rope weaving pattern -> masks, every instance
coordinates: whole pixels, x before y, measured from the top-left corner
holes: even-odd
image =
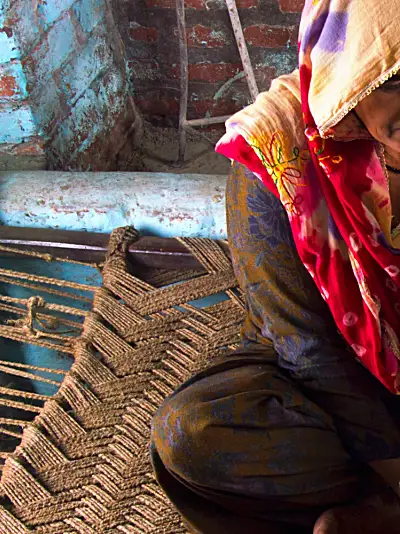
[[[82,288],[68,281],[42,276],[36,276],[30,272],[17,272],[11,269],[2,268],[0,279],[0,339],[2,350],[0,365],[0,466],[21,441],[22,429],[26,427],[40,411],[45,401],[57,391],[66,373],[66,370],[40,365],[30,365],[18,358],[21,344],[35,345],[47,350],[55,356],[54,361],[68,361],[67,368],[71,366],[74,353],[74,340],[80,336],[83,329],[83,319],[90,311],[93,299],[83,295]],[[88,271],[97,273],[97,265],[73,261],[29,250],[0,246],[0,253],[6,253],[8,259],[17,256],[17,265],[24,265],[24,258],[31,260],[39,260],[36,265],[59,262],[77,264],[89,267]],[[48,389],[49,395],[38,394],[34,391],[39,387]],[[62,290],[53,288],[58,285]],[[90,288],[89,295],[94,290]],[[59,270],[56,264],[55,271]],[[34,278],[35,283],[30,282]]]
[[[103,286],[96,288],[84,286],[94,293],[92,309],[64,307],[69,311],[49,307],[55,305],[34,297],[21,302],[0,299],[2,306],[19,308],[15,315],[7,308],[0,308],[14,317],[10,324],[0,325],[0,337],[7,328],[9,338],[31,343],[51,345],[57,351],[71,351],[72,365],[68,372],[44,372],[45,368],[0,361],[0,370],[8,369],[23,376],[30,375],[59,384],[58,391],[50,398],[27,390],[18,398],[19,389],[0,384],[0,416],[3,402],[21,414],[24,404],[30,416],[15,418],[13,424],[0,417],[0,428],[4,428],[14,440],[22,433],[21,443],[14,450],[0,454],[5,461],[0,484],[0,534],[25,534],[33,532],[44,534],[103,534],[115,533],[138,534],[183,534],[187,532],[178,515],[156,483],[152,472],[148,450],[152,416],[164,399],[186,379],[209,364],[212,359],[237,346],[244,313],[243,295],[239,291],[229,258],[217,242],[203,239],[181,239],[184,245],[203,267],[202,271],[164,270],[150,269],[139,271],[127,261],[128,246],[139,237],[133,228],[120,228],[111,235],[108,254],[102,270]],[[64,333],[49,329],[44,314],[69,314],[67,321],[56,324]],[[214,299],[209,306],[200,308],[197,301],[222,293],[223,298]],[[33,274],[30,279],[42,284],[48,282]]]

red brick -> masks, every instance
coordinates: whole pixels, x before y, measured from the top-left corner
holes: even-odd
[[[303,9],[305,1],[306,0],[278,0],[280,10],[285,13],[301,13]]]
[[[36,137],[29,142],[25,142],[17,145],[15,149],[14,153],[23,156],[29,156],[27,155],[35,156],[39,156],[44,154],[45,144],[44,140],[42,138]]]
[[[18,91],[18,85],[15,77],[11,75],[4,74],[0,76],[0,98],[13,97],[17,95]]]
[[[291,44],[294,45],[297,43],[297,39],[295,38],[297,29],[291,26],[287,27],[279,26],[272,26],[261,24],[250,26],[244,29],[244,35],[248,44],[258,47],[273,48],[277,48],[286,46],[290,40]]]
[[[199,9],[204,9],[205,7],[205,0],[185,0],[185,6],[186,8]],[[175,2],[174,6],[174,8],[176,4]]]
[[[191,28],[187,28],[187,41],[189,47],[200,48],[213,48],[224,47],[226,44],[226,36],[223,32],[214,30],[213,28],[203,26],[199,24]]]
[[[192,101],[189,106],[193,111],[193,118],[201,118],[207,116],[211,116],[215,117],[227,115],[232,115],[240,109],[237,102],[233,100],[204,100]]]
[[[152,80],[153,81],[158,80],[162,77],[163,73],[158,62],[154,58],[150,59],[143,59],[138,59],[130,60],[127,62],[127,66],[132,76],[132,80],[138,81],[139,80],[148,81]]]
[[[135,25],[128,30],[129,35],[132,40],[150,43],[156,42],[158,38],[158,32],[157,28],[151,27],[146,27],[138,25]]]
[[[272,66],[256,65],[254,69],[256,78],[258,85],[259,90],[262,91],[268,90],[272,81],[276,78],[277,75],[276,68]]]
[[[43,138],[38,136],[34,136],[26,140],[22,143],[14,144],[6,144],[0,145],[0,156],[41,156],[44,154],[45,142]]]
[[[146,0],[146,4],[148,8],[162,8],[175,9],[176,5],[176,0]],[[205,0],[185,0],[185,7],[195,9],[205,9]]]
[[[164,116],[175,115],[179,113],[179,98],[158,96],[153,94],[153,98],[140,98],[135,101],[135,103],[137,106],[144,114]]]
[[[223,82],[235,76],[238,72],[242,70],[242,64],[212,63],[201,63],[199,64],[192,64],[188,66],[189,76],[189,81],[198,81],[210,83]],[[175,65],[171,70],[171,74],[172,78],[180,78],[180,65]]]
[[[224,0],[214,0],[210,2],[206,0],[185,0],[185,7],[189,9],[212,9],[225,10],[226,8]],[[149,8],[162,8],[175,9],[176,5],[176,0],[146,0],[146,6]],[[237,7],[240,9],[256,8],[259,4],[259,0],[237,0]]]
[[[242,9],[257,8],[259,5],[259,1],[257,0],[237,0],[236,2],[238,9]]]
[[[189,66],[189,80],[194,81],[201,81],[210,83],[223,82],[235,76],[238,72],[242,70],[242,64],[233,64],[219,63],[215,64],[207,63],[190,65]],[[178,69],[178,78],[179,76],[179,67]]]

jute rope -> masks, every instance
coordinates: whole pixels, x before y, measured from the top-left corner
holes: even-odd
[[[32,251],[25,249],[18,249],[18,248],[0,245],[0,251],[8,253],[12,255],[19,255],[43,260],[49,263],[52,262],[62,262],[77,265],[94,267],[98,269],[100,268],[100,264],[92,263],[88,264],[87,262],[83,262],[63,257],[52,256],[51,254],[47,253],[41,253],[36,251]]]
[[[84,317],[88,315],[87,311],[67,306],[56,304],[49,303],[43,299],[36,301],[36,305],[49,310],[58,311],[67,314]],[[11,297],[0,295],[0,300],[7,303],[11,303],[20,304],[25,306],[29,306],[33,302],[28,299],[24,299]]]
[[[82,294],[82,288],[78,289],[62,280],[57,280],[58,290],[54,286],[54,279],[21,272],[3,270],[0,279],[0,288],[6,292],[0,295],[0,336],[9,340],[12,344],[8,343],[3,358],[13,356],[10,352],[11,347],[18,346],[12,342],[32,344],[50,350],[57,359],[69,360],[70,364],[74,355],[74,339],[79,336],[83,328],[82,320],[88,314],[92,299]],[[20,429],[25,428],[40,411],[42,405],[50,397],[35,392],[36,387],[44,388],[51,394],[55,393],[59,387],[66,372],[60,369],[29,365],[19,361],[4,360],[0,361],[0,460],[4,460],[18,444],[21,438]],[[10,247],[0,246],[0,251],[21,258],[25,257],[40,260],[34,264],[40,267],[40,261],[62,262],[83,265],[97,270],[97,265],[83,263],[23,249],[14,249]],[[18,298],[14,297],[16,288],[22,288],[24,294],[30,293],[32,297]],[[78,307],[73,307],[68,304],[72,301],[79,302]],[[61,298],[65,303],[60,303]]]
[[[0,276],[0,283],[4,283],[8,284],[17,285],[34,291],[38,291],[48,293],[52,295],[58,296],[69,299],[90,303],[91,299],[78,295],[57,290],[44,285],[45,286],[41,286],[20,280],[16,279],[13,277]]]
[[[5,366],[21,368],[26,369],[33,370],[41,372],[51,373],[55,374],[64,375],[66,374],[66,372],[62,370],[37,366],[16,362],[12,362],[3,360],[0,360],[0,365]]]
[[[53,285],[61,287],[65,287],[78,290],[87,291],[91,292],[96,291],[97,287],[85,284],[82,284],[74,282],[47,277],[39,275],[34,275],[17,271],[5,269],[0,268],[0,275],[6,277],[26,280],[39,283]]]
[[[127,264],[128,246],[139,237],[133,228],[123,228],[114,232],[110,238],[109,251],[103,270],[103,287],[95,289],[92,312],[86,312],[83,330],[68,348],[74,353],[70,371],[65,374],[57,393],[43,403],[44,396],[26,391],[19,401],[16,388],[10,386],[9,396],[4,385],[0,387],[0,395],[6,404],[21,413],[20,405],[28,402],[28,410],[37,414],[33,421],[25,422],[23,417],[15,418],[14,426],[7,417],[0,418],[0,426],[12,438],[18,439],[18,428],[22,429],[22,442],[11,455],[0,453],[5,460],[0,486],[5,505],[0,507],[0,534],[55,533],[105,534],[122,532],[132,534],[184,534],[187,530],[154,480],[148,452],[151,419],[158,406],[184,380],[208,364],[211,359],[237,346],[244,307],[242,296],[238,290],[229,259],[218,243],[207,240],[180,240],[204,268],[205,272],[149,271],[143,277],[135,276],[141,270]],[[45,302],[20,302],[3,300],[8,307],[24,305],[26,330],[5,324],[8,334],[25,340],[67,347],[58,339],[37,339],[29,329],[37,330],[38,313],[66,311]],[[0,362],[0,372],[3,368],[25,375],[42,372],[44,368]],[[200,310],[192,301],[223,293],[225,299]],[[83,311],[67,308],[72,315]]]
[[[78,322],[58,316],[52,316],[38,312],[36,312],[36,319],[42,322],[48,326],[55,329],[62,325],[68,326],[73,329],[80,330],[82,329],[82,324]],[[26,316],[26,310],[13,306],[6,304],[0,304],[0,310],[9,314],[21,316],[23,317]],[[9,322],[9,319],[6,320]]]

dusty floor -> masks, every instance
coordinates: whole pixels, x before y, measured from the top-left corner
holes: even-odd
[[[134,150],[130,146],[125,147],[118,162],[118,171],[136,171],[182,173],[219,174],[227,175],[231,163],[225,158],[215,153],[214,148],[215,144],[223,134],[223,129],[212,132],[207,132],[208,141],[198,135],[188,135],[185,162],[176,164],[178,154],[179,136],[177,129],[155,127],[147,123],[144,128],[144,133],[139,147]],[[45,155],[39,156],[12,156],[0,153],[0,171],[45,170],[47,166]]]
[[[181,164],[176,164],[179,142],[179,135],[178,130],[156,127],[146,124],[140,147],[132,153],[126,161],[120,161],[119,170],[124,171],[139,171],[185,173],[220,174],[227,174],[230,167],[230,161],[214,152],[214,146],[223,133],[222,131],[207,133],[210,143],[198,135],[188,135],[185,162]]]

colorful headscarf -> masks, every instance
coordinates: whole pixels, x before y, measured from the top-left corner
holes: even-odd
[[[392,210],[382,147],[373,139],[351,111],[362,99],[400,70],[400,10],[396,0],[307,0],[300,25],[299,50],[299,70],[274,81],[269,92],[261,94],[255,103],[237,114],[227,122],[227,132],[218,145],[217,151],[247,166],[279,197],[287,212],[299,255],[329,307],[339,329],[358,359],[392,392],[400,392],[400,242],[392,240],[391,231]]]

